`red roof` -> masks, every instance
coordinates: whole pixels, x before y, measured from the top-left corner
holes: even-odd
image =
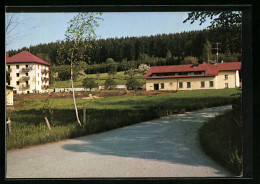
[[[151,67],[144,77],[144,79],[157,78],[168,78],[193,77],[210,76],[214,76],[218,75],[219,71],[229,71],[240,70],[241,68],[241,62],[231,62],[227,63],[207,64],[200,64],[197,66],[192,65],[192,64],[185,65],[181,65],[161,66],[155,66]],[[197,72],[204,72],[204,74],[196,75],[181,75],[177,76],[173,75],[163,76],[152,76],[152,74],[174,73],[185,72]]]
[[[6,58],[7,61],[6,62],[7,64],[14,63],[39,63],[41,64],[50,66],[50,64],[46,62],[32,54],[27,51],[23,51],[11,57]]]

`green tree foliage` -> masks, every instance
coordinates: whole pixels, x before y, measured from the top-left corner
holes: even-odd
[[[130,77],[127,81],[126,84],[126,85],[128,89],[137,90],[140,86],[141,84],[140,83],[135,76],[135,72],[132,70],[131,69],[129,73]]]
[[[107,78],[106,80],[104,86],[105,84],[105,89],[111,90],[114,89],[115,85],[116,87],[116,82],[109,76],[108,80]]]
[[[207,18],[209,18],[212,20],[210,26],[209,24],[209,28],[221,28],[236,27],[240,27],[242,23],[242,12],[238,11],[225,11],[219,12],[213,11],[215,12],[209,11],[202,11],[198,12],[195,11],[188,13],[188,18],[187,18],[182,22],[184,23],[188,21],[191,21],[191,24],[198,20],[200,21],[200,25],[206,22]]]
[[[146,64],[151,66],[180,64],[180,60],[184,60],[184,57],[191,56],[201,58],[205,42],[207,40],[215,47],[214,42],[220,42],[219,49],[219,54],[225,54],[229,49],[231,56],[235,57],[237,53],[241,53],[241,35],[237,28],[232,28],[228,31],[222,27],[218,28],[214,28],[202,30],[170,34],[160,34],[153,36],[131,37],[113,38],[94,40],[89,41],[85,39],[78,45],[82,45],[81,50],[79,49],[75,50],[75,53],[82,53],[84,54],[82,59],[76,55],[74,56],[79,61],[83,61],[88,64],[88,68],[86,69],[86,73],[104,73],[109,71],[109,66],[106,62],[107,58],[112,58],[118,65],[117,71],[125,71],[131,68],[136,69],[141,63]],[[69,64],[67,58],[69,58],[69,54],[68,50],[73,47],[73,43],[63,41],[46,44],[40,44],[36,46],[31,46],[30,48],[32,54],[43,53],[48,54],[52,65]],[[23,50],[29,50],[27,47],[17,50],[10,50],[10,56],[14,55]],[[92,47],[84,47],[86,41]],[[214,57],[216,50],[211,51]],[[64,45],[64,49],[58,49],[63,45]],[[170,60],[170,51],[173,57]]]
[[[212,47],[211,43],[207,40],[203,47],[202,55],[201,58],[202,62],[210,63],[211,62],[213,58],[212,57]]]
[[[90,92],[93,88],[97,88],[98,87],[98,83],[95,82],[95,79],[91,78],[86,78],[83,80],[83,84],[84,88],[89,89],[90,89]]]
[[[50,58],[48,53],[37,53],[36,56],[45,61],[48,63],[51,63]]]
[[[112,75],[113,75],[113,78],[117,72],[117,65],[115,62],[113,65],[113,63],[109,65],[109,69],[108,73]]]
[[[197,58],[192,56],[187,56],[189,57],[185,57],[183,60],[182,62],[181,60],[181,64],[185,65],[186,64],[198,64],[198,59]]]
[[[172,58],[172,54],[170,50],[167,50],[166,59],[168,60]]]
[[[211,23],[208,27],[209,29],[213,29],[218,35],[219,37],[215,40],[222,43],[222,47],[223,51],[225,51],[229,49],[236,52],[241,52],[241,41],[242,19],[242,12],[240,11],[231,11],[213,12],[205,11],[197,12],[193,11],[193,12],[188,13],[188,18],[187,18],[182,22],[192,21],[189,23],[193,24],[196,21],[200,21],[200,25],[202,24],[209,18],[211,19]]]
[[[95,39],[96,36],[95,31],[95,27],[99,26],[97,21],[102,18],[100,18],[101,13],[94,13],[90,12],[92,13],[80,13],[78,14],[71,20],[70,21],[65,34],[65,40],[58,51],[59,51],[59,55],[61,59],[65,54],[63,49],[69,46],[70,47],[66,49],[67,58],[66,58],[60,61],[63,62],[69,62],[71,67],[70,66],[71,76],[71,84],[74,104],[77,120],[80,126],[82,124],[81,123],[78,116],[78,112],[75,97],[73,81],[73,65],[78,65],[80,62],[85,60],[90,61],[90,55],[86,54],[85,54],[87,49],[92,49],[92,43]]]
[[[61,81],[65,81],[70,79],[71,77],[71,75],[70,70],[62,70],[58,73],[58,77]]]
[[[113,64],[115,62],[113,58],[107,58],[106,60],[106,64]]]

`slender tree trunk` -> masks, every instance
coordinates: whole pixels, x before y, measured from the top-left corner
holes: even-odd
[[[74,107],[75,107],[76,117],[79,124],[81,127],[81,123],[79,119],[77,106],[76,103],[74,90],[73,81],[73,61],[72,63],[73,59],[73,53],[72,51],[71,62],[71,83],[73,95]]]

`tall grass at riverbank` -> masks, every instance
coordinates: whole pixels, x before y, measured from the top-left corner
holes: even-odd
[[[12,135],[7,134],[7,149],[20,148],[30,145],[34,145],[58,140],[91,134],[109,130],[153,119],[172,114],[182,113],[188,111],[209,107],[225,105],[230,104],[235,97],[230,95],[238,93],[236,89],[225,89],[223,90],[210,90],[188,91],[180,91],[176,93],[171,93],[162,95],[144,96],[123,96],[103,98],[89,100],[77,98],[77,104],[79,107],[79,115],[82,121],[83,114],[82,111],[83,104],[86,106],[87,122],[82,128],[77,124],[73,104],[73,100],[70,98],[48,99],[24,99],[25,105],[13,111],[8,111],[7,116],[11,117],[12,125]],[[48,130],[45,122],[43,113],[44,109],[51,109],[53,114],[47,114],[52,129]],[[43,105],[48,104],[48,107]]]
[[[202,147],[207,154],[227,168],[235,174],[240,175],[242,171],[242,133],[241,126],[238,126],[234,121],[232,117],[234,111],[230,110],[209,120],[209,121],[205,123],[201,129],[199,134]]]

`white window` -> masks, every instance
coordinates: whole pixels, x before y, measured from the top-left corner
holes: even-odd
[[[228,75],[225,75],[225,80],[229,79],[228,78]]]

